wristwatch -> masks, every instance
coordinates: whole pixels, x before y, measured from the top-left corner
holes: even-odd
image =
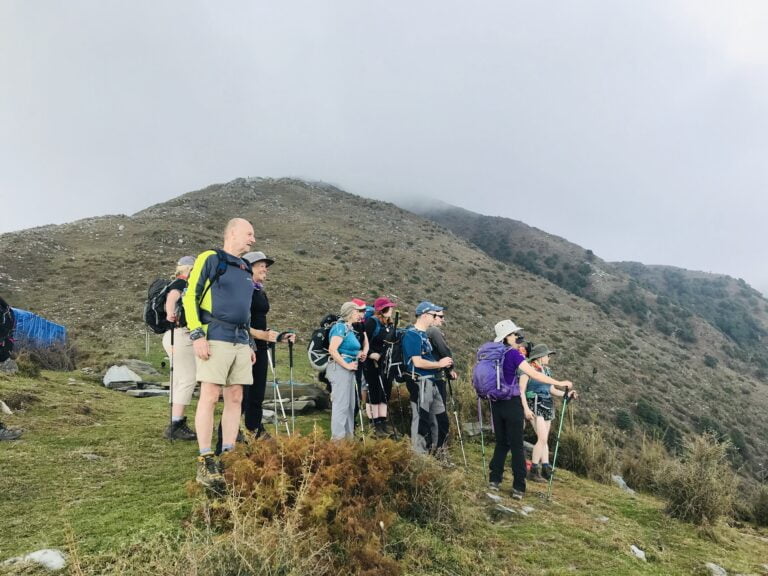
[[[193,341],[198,339],[203,338],[206,336],[205,331],[201,328],[198,328],[189,332],[189,339]]]

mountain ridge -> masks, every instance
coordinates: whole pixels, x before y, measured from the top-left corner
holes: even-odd
[[[397,296],[405,323],[419,300],[429,299],[448,306],[447,336],[465,375],[478,345],[492,337],[494,322],[511,316],[534,341],[543,341],[558,349],[555,374],[574,380],[583,393],[577,418],[603,422],[618,444],[634,442],[643,431],[665,437],[672,448],[682,436],[715,426],[739,445],[734,463],[752,472],[768,454],[759,439],[759,431],[768,429],[768,395],[765,384],[750,371],[750,361],[729,353],[732,345],[719,329],[694,313],[683,319],[696,338],[693,343],[635,321],[634,311],[624,312],[620,305],[634,302],[628,295],[616,305],[587,298],[591,294],[613,294],[618,286],[629,285],[622,271],[573,243],[566,251],[580,259],[572,264],[563,254],[548,272],[562,271],[565,285],[585,276],[590,280],[581,296],[525,268],[525,258],[505,263],[478,249],[470,240],[445,227],[389,203],[363,198],[326,184],[293,179],[240,179],[210,186],[149,207],[130,216],[114,215],[0,235],[0,291],[12,304],[41,312],[69,326],[74,338],[83,344],[85,364],[106,365],[118,351],[142,349],[144,334],[139,314],[150,280],[156,276],[168,275],[177,257],[218,245],[225,222],[234,215],[250,218],[256,231],[256,246],[276,260],[267,283],[274,326],[296,328],[304,339],[322,316],[355,295],[370,300],[381,294]],[[626,414],[635,423],[633,432],[614,426]],[[539,239],[541,246],[556,246],[553,235]],[[648,291],[637,282],[636,292],[645,298]],[[684,308],[670,301],[667,308],[673,312]],[[746,406],[731,406],[734,399],[745,400]]]

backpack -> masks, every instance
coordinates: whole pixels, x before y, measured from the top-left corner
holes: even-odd
[[[513,397],[514,387],[517,381],[516,375],[512,383],[507,383],[504,378],[503,370],[505,354],[508,348],[504,343],[489,342],[482,345],[477,351],[477,362],[472,373],[472,382],[478,397],[493,400],[507,400]]]
[[[148,327],[156,334],[162,334],[174,326],[166,320],[165,303],[169,286],[174,280],[157,278],[150,285],[144,309],[144,320]],[[211,249],[217,253],[218,259],[214,274],[197,302],[201,302],[210,288],[227,270],[229,265],[236,266],[234,262],[229,261],[222,249]],[[182,319],[183,315],[182,297],[177,302],[177,318]],[[248,270],[251,271],[251,264],[243,259]],[[181,320],[180,325],[186,325]]]
[[[15,325],[15,317],[12,308],[0,297],[0,363],[6,361],[10,356],[14,346],[14,342],[12,338]]]
[[[339,316],[334,314],[328,314],[321,319],[318,327],[313,331],[308,343],[307,351],[310,365],[316,370],[321,372],[326,369],[330,355],[328,351],[329,345],[329,333],[332,326],[339,320]]]
[[[392,340],[386,343],[390,346],[389,355],[389,360],[387,368],[387,378],[392,378],[399,383],[405,383],[410,377],[410,373],[407,368],[402,347],[402,340],[404,335],[408,328],[404,329],[394,329]]]
[[[167,319],[165,308],[165,304],[169,286],[173,281],[168,279],[158,278],[153,281],[149,287],[144,309],[144,320],[147,326],[156,334],[162,334],[173,327]]]

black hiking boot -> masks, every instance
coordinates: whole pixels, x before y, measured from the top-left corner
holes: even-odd
[[[380,439],[389,438],[391,434],[386,430],[386,421],[375,421],[373,427],[373,433],[376,438]]]
[[[196,482],[207,489],[215,491],[221,491],[224,487],[224,479],[221,473],[215,457],[211,454],[197,457],[197,467]]]
[[[543,463],[541,467],[541,474],[544,479],[548,481],[551,477],[553,472],[552,467],[549,463]]]
[[[542,475],[538,464],[533,464],[528,474],[528,479],[533,482],[542,483],[546,483],[545,479]]]
[[[22,430],[18,429],[11,429],[7,428],[0,422],[0,441],[6,440],[9,441],[18,439],[22,434]]]
[[[164,437],[167,439],[183,440],[190,441],[196,440],[196,433],[190,429],[187,424],[187,419],[185,416],[181,421],[173,422],[164,430]]]

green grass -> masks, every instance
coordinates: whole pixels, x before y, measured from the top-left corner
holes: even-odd
[[[109,574],[114,559],[151,556],[181,545],[192,531],[203,530],[191,517],[201,498],[188,493],[187,486],[194,476],[195,443],[163,441],[161,434],[167,418],[167,403],[161,398],[135,399],[106,389],[78,373],[44,372],[40,379],[0,376],[0,400],[21,392],[37,399],[27,402],[24,411],[3,419],[7,425],[26,428],[21,441],[0,443],[0,515],[3,519],[0,560],[46,547],[56,547],[75,554],[84,573]],[[768,559],[768,533],[748,527],[738,529],[722,525],[705,531],[666,517],[661,500],[643,495],[629,496],[615,487],[596,484],[562,471],[554,485],[552,501],[545,501],[546,485],[531,485],[524,503],[536,509],[527,517],[516,516],[492,524],[488,518],[479,444],[467,442],[470,471],[456,470],[463,509],[463,530],[395,525],[388,534],[388,547],[407,550],[405,574],[692,574],[709,561],[722,565],[730,572],[756,573]],[[308,434],[315,423],[327,430],[327,413],[298,417],[297,429]],[[632,543],[645,551],[650,561],[642,563],[629,553]],[[452,455],[457,463],[462,458],[455,442]],[[83,454],[96,454],[102,458],[88,461]],[[501,491],[508,505],[515,506],[505,491]],[[22,569],[0,568],[2,574]],[[610,519],[600,523],[600,515]]]

